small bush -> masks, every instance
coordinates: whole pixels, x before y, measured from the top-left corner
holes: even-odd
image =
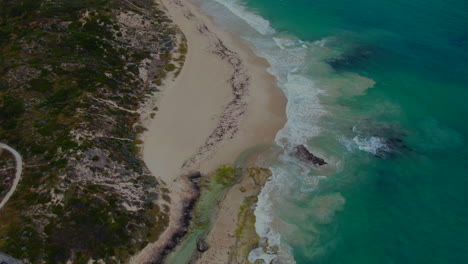
[[[175,70],[176,68],[176,66],[174,64],[170,63],[168,64],[166,64],[164,68],[165,68],[166,71],[170,72]]]
[[[53,87],[53,84],[49,81],[45,79],[39,78],[35,79],[33,79],[29,82],[31,86],[31,90],[40,92],[45,93],[43,92],[51,91]]]
[[[225,166],[216,170],[215,173],[214,178],[217,183],[224,185],[230,185],[234,183],[237,179],[237,176],[236,169],[232,167]]]
[[[5,121],[14,119],[20,116],[24,113],[24,105],[23,100],[19,97],[15,96],[11,94],[3,94],[0,98],[0,119],[6,120]]]

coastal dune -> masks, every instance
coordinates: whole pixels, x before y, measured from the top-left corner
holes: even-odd
[[[236,36],[217,27],[213,21],[202,13],[197,6],[187,1],[171,0],[161,0],[157,3],[163,5],[169,16],[179,27],[187,39],[188,49],[184,66],[179,75],[173,79],[166,80],[158,104],[158,111],[152,120],[147,121],[143,147],[144,160],[154,176],[163,181],[169,191],[170,203],[169,226],[155,243],[150,244],[131,259],[130,263],[146,263],[158,261],[166,247],[181,227],[185,201],[194,198],[193,188],[185,176],[196,171],[204,175],[225,164],[232,163],[241,152],[254,145],[272,143],[277,132],[285,124],[285,108],[286,100],[280,89],[276,85],[276,78],[266,71],[269,65],[265,60],[256,56],[251,49]]]

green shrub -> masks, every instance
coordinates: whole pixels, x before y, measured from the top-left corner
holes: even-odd
[[[31,90],[40,92],[45,93],[43,92],[51,91],[53,88],[53,83],[45,79],[41,78],[38,78],[30,80]]]
[[[170,63],[168,64],[166,64],[164,68],[165,68],[166,71],[171,72],[169,71],[173,71],[177,68],[176,67],[174,64]]]
[[[78,89],[74,88],[65,88],[65,87],[58,90],[52,95],[48,97],[42,105],[45,106],[49,106],[54,107],[58,109],[62,109],[68,105],[70,105],[71,101],[82,94]]]
[[[215,171],[214,178],[217,183],[224,185],[230,185],[234,183],[237,179],[237,176],[236,169],[232,167],[227,166],[223,166]]]
[[[0,96],[0,119],[4,121],[7,121],[12,120],[20,116],[24,113],[24,104],[22,99],[21,98],[11,94],[7,93]]]

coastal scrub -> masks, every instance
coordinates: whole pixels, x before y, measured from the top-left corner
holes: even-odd
[[[220,184],[225,185],[230,185],[234,183],[237,179],[237,173],[235,168],[233,167],[227,166],[223,166],[215,171],[214,176],[215,181]]]
[[[169,202],[163,199],[162,183],[151,174],[141,158],[139,135],[145,130],[139,125],[141,116],[139,110],[147,97],[157,90],[155,83],[161,84],[166,70],[183,63],[173,61],[171,53],[178,50],[178,31],[162,10],[150,0],[22,0],[14,1],[0,0],[0,133],[2,141],[14,147],[23,157],[25,164],[21,180],[14,194],[0,212],[0,250],[27,263],[85,263],[91,260],[116,263],[126,260],[150,242],[155,241],[168,225]],[[11,183],[0,183],[0,192],[4,193]]]

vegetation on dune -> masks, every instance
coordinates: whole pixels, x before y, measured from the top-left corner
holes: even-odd
[[[170,53],[176,48],[177,31],[164,14],[151,0],[0,0],[0,135],[2,141],[12,146],[20,152],[26,164],[21,181],[14,195],[0,213],[0,250],[18,258],[35,263],[85,263],[91,259],[114,263],[125,260],[150,241],[154,241],[167,225],[167,209],[160,209],[160,183],[151,175],[139,156],[138,135],[142,130],[137,124],[140,117],[136,111],[146,96],[155,90],[155,85],[160,84],[167,71],[174,71],[182,62],[174,62]]]

